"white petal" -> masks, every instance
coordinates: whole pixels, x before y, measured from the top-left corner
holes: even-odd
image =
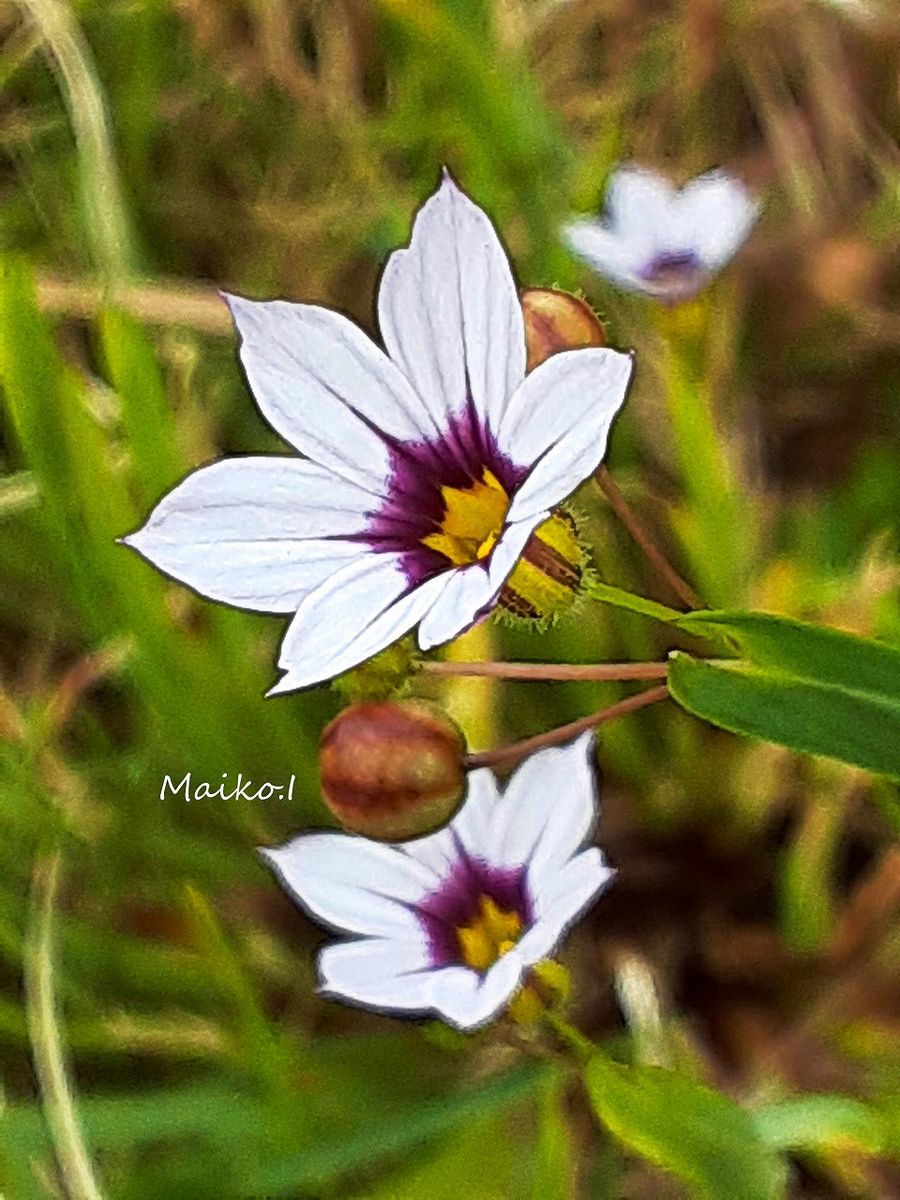
[[[403,941],[393,939],[369,938],[327,946],[319,954],[320,991],[328,995],[371,1007],[404,1011],[426,1011],[430,1005],[431,973],[426,941],[423,935]]]
[[[489,768],[479,768],[468,773],[468,789],[465,803],[451,823],[449,829],[458,838],[469,857],[489,861],[497,810],[502,801],[495,776]]]
[[[558,504],[594,471],[604,457],[611,424],[625,400],[633,366],[632,356],[608,349],[590,348],[558,352],[531,372],[510,402],[500,433],[500,446],[514,461],[536,464],[514,497],[507,519],[517,522]]]
[[[452,966],[437,970],[431,976],[431,999],[433,1008],[450,1023],[462,1029],[471,1029],[484,1024],[507,1004],[519,986],[524,965],[516,947],[501,958],[483,976],[467,968]]]
[[[440,188],[421,208],[414,222],[409,247],[392,253],[382,276],[378,301],[379,325],[388,352],[409,378],[438,423],[443,425],[447,413],[461,412],[469,390],[476,409],[496,431],[506,402],[524,376],[526,355],[523,317],[507,256],[488,217],[446,176]]]
[[[615,871],[607,865],[600,850],[593,846],[569,861],[533,900],[535,911],[535,922],[515,947],[528,965],[550,955],[570,928],[615,876]]]
[[[630,240],[635,245],[642,244],[646,250],[656,244],[665,243],[674,218],[675,191],[670,181],[654,171],[631,164],[617,169],[610,178],[605,201],[605,214],[612,229]]]
[[[593,734],[587,733],[565,746],[544,749],[526,759],[513,775],[495,812],[491,837],[490,862],[502,867],[527,867],[529,892],[534,895],[546,878],[553,878],[586,840],[596,819],[597,803]]]
[[[439,879],[422,864],[400,854],[392,847],[342,833],[317,833],[300,836],[281,848],[261,851],[262,856],[274,867],[286,888],[312,916],[337,930],[416,942],[422,928],[410,908],[439,885]]]
[[[424,651],[448,641],[470,627],[490,611],[536,526],[550,514],[540,511],[528,519],[506,527],[496,545],[489,560],[453,571],[446,586],[422,621],[418,633],[419,647]]]
[[[487,835],[491,825],[496,804],[501,800],[494,773],[489,768],[478,768],[467,773],[465,800],[449,825],[432,834],[402,843],[398,848],[407,853],[443,878],[452,871],[460,856],[460,845],[472,856],[484,858]]]
[[[460,845],[472,857],[485,859],[495,806],[500,798],[494,774],[488,768],[479,768],[467,774],[465,800],[450,824],[432,834],[397,845],[398,852],[407,854],[445,880],[460,859]]]
[[[596,270],[628,290],[644,291],[646,285],[640,274],[651,256],[645,240],[630,238],[607,227],[601,222],[593,220],[573,221],[562,228],[562,233],[565,241],[576,255],[583,259]]]
[[[451,872],[459,857],[458,845],[451,832],[451,826],[447,825],[436,832],[423,837],[396,844],[397,852],[408,855],[443,879]]]
[[[315,462],[378,495],[382,495],[390,472],[388,446],[381,432],[405,440],[416,439],[433,428],[424,409],[402,375],[378,347],[347,319],[324,308],[280,302],[255,302],[232,296],[227,298],[242,339],[241,358],[258,405],[264,417],[282,437]]]
[[[564,910],[569,913],[579,913],[598,889],[604,888],[616,875],[616,870],[608,865],[600,848],[592,845],[575,856],[552,878],[546,877],[539,891],[535,897],[536,921],[542,921]]]
[[[142,529],[122,540],[167,574],[212,599],[250,609],[275,612],[293,612],[305,596],[361,551],[359,545],[339,540],[365,529],[371,495],[321,467],[304,460],[271,456],[227,459],[195,471],[161,500]]]
[[[313,685],[348,670],[378,653],[411,629],[429,609],[445,584],[443,576],[434,577],[412,591],[400,564],[401,555],[371,552],[353,560],[305,598],[290,624],[283,640],[279,657],[279,667],[288,673],[267,693],[273,695]]]
[[[678,236],[685,247],[694,251],[708,270],[717,270],[729,260],[748,235],[758,215],[759,203],[754,200],[741,182],[722,171],[714,171],[693,180],[684,187],[676,199],[676,213]]]

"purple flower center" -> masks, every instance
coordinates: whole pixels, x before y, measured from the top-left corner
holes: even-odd
[[[466,945],[466,931],[475,928],[484,918],[487,907],[516,923],[520,930],[528,928],[533,922],[533,907],[526,883],[526,867],[498,868],[479,858],[470,857],[457,840],[458,858],[439,888],[418,903],[415,910],[427,937],[432,967],[439,967],[458,964],[470,965],[470,954]]]
[[[663,291],[682,293],[694,290],[703,274],[703,264],[694,251],[688,250],[664,251],[658,254],[640,271],[640,275],[646,282]]]
[[[461,413],[451,416],[442,436],[415,442],[395,442],[389,445],[391,472],[387,498],[378,512],[372,514],[365,537],[373,549],[402,554],[401,564],[412,587],[460,562],[426,542],[439,540],[447,515],[447,489],[469,490],[484,485],[485,478],[493,477],[510,499],[526,476],[528,469],[516,466],[500,450],[492,432],[478,415],[470,398]]]

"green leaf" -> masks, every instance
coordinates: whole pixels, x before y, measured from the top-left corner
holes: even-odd
[[[300,1189],[318,1186],[361,1168],[370,1168],[379,1162],[420,1148],[422,1144],[500,1112],[535,1094],[547,1077],[546,1069],[531,1064],[491,1080],[476,1089],[469,1087],[432,1101],[421,1102],[407,1112],[379,1116],[375,1113],[369,1122],[338,1138],[322,1140],[303,1152],[252,1166],[242,1184],[242,1195],[271,1197],[294,1194]]]
[[[680,652],[671,655],[668,682],[671,696],[689,712],[729,731],[773,742],[807,753],[825,755],[879,773],[900,779],[900,740],[896,737],[900,722],[900,705],[785,675],[768,673],[742,661],[702,661]]]
[[[626,1066],[596,1054],[585,1069],[586,1086],[597,1118],[626,1148],[689,1184],[695,1196],[708,1200],[776,1200],[784,1195],[786,1172],[784,1160],[762,1140],[751,1115],[721,1093],[673,1072],[650,1066]]]
[[[774,668],[788,675],[889,698],[896,704],[900,704],[900,649],[885,643],[787,617],[758,612],[701,611],[680,616],[679,624],[686,632],[705,637],[723,635],[733,642],[741,656],[757,665]]]
[[[854,1098],[838,1095],[810,1095],[787,1099],[763,1106],[752,1114],[758,1135],[773,1149],[828,1152],[854,1150],[874,1155],[883,1151],[885,1139],[884,1124],[880,1115],[869,1106]]]
[[[727,637],[742,657],[734,660],[700,660],[680,651],[671,654],[668,682],[672,697],[691,713],[732,732],[770,741],[806,753],[823,755],[894,778],[900,778],[900,650],[878,642],[786,618],[759,613],[704,612],[686,615],[678,624],[692,635]]]
[[[522,1196],[521,1175],[531,1166],[527,1155],[523,1156],[510,1131],[511,1114],[505,1113],[485,1117],[468,1125],[462,1135],[457,1129],[449,1133],[431,1150],[412,1160],[408,1166],[392,1171],[376,1184],[369,1181],[360,1191],[353,1194],[352,1200],[438,1200],[458,1200],[461,1180],[465,1180],[465,1200],[495,1200],[499,1197]]]

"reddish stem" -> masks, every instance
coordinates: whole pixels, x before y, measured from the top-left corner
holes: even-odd
[[[633,695],[609,707],[546,732],[500,747],[466,756],[465,765],[467,769],[490,767],[512,763],[538,750],[566,742],[585,731],[654,703],[667,697],[669,691],[664,684]]]
[[[596,471],[594,477],[614,512],[656,571],[668,584],[671,589],[689,609],[699,609],[704,607],[703,603],[687,582],[677,572],[647,532],[613,480],[606,467],[601,465]]]
[[[465,676],[495,678],[515,680],[556,681],[621,681],[666,679],[668,665],[664,662],[634,663],[571,664],[490,661],[428,661],[421,664],[421,669],[427,673],[442,676]]]

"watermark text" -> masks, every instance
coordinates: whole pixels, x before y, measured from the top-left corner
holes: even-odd
[[[268,781],[257,784],[239,772],[233,784],[229,782],[229,774],[224,771],[221,782],[214,784],[208,781],[194,783],[191,772],[187,772],[177,784],[169,774],[164,777],[159,794],[160,800],[180,796],[186,802],[205,800],[233,800],[264,801],[276,798],[292,801],[296,777],[292,774],[286,784],[276,784]]]

